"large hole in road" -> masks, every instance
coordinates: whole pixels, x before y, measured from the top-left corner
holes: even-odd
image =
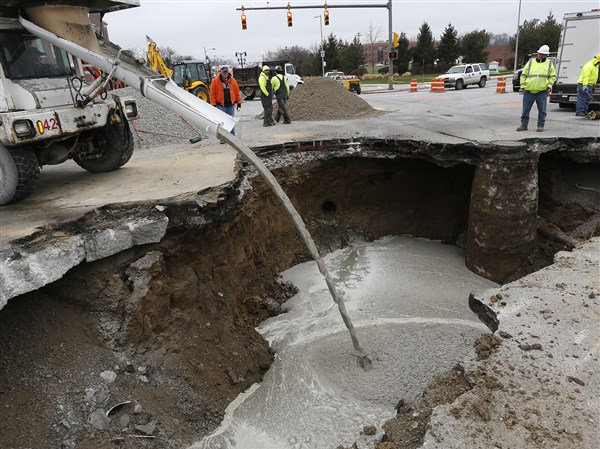
[[[330,304],[317,299],[297,300],[299,309],[283,303],[294,295],[312,268],[296,268],[310,258],[287,215],[267,186],[246,166],[234,183],[202,192],[214,200],[204,203],[189,195],[160,202],[169,218],[168,234],[157,244],[137,246],[107,258],[77,266],[53,284],[10,300],[0,314],[0,338],[3,343],[0,359],[0,430],[4,447],[141,447],[186,447],[219,427],[228,404],[262,378],[273,363],[275,350],[256,329],[259,325],[271,340],[290,331],[295,339],[302,336],[297,325],[311,315],[297,316],[298,310],[314,309],[317,321],[303,321],[309,327],[321,320],[328,326]],[[551,263],[555,252],[569,249],[573,242],[598,234],[600,161],[594,142],[574,141],[544,143],[447,146],[408,142],[368,140],[357,142],[316,142],[257,148],[299,210],[323,254],[328,253],[337,281],[343,284],[348,298],[357,285],[353,272],[387,273],[375,281],[396,290],[398,299],[412,295],[404,281],[419,277],[405,269],[436,270],[417,264],[416,259],[435,258],[448,251],[473,272],[436,272],[427,282],[447,291],[450,277],[475,277],[501,283],[515,279]],[[400,300],[393,305],[399,314],[416,318],[410,323],[372,321],[378,330],[360,319],[368,314],[367,304],[349,307],[367,343],[368,349],[376,351],[370,389],[359,392],[362,399],[396,403],[397,385],[407,384],[416,398],[437,369],[446,370],[472,346],[475,333],[462,326],[461,314],[422,316],[421,308],[446,308],[440,297],[429,297],[409,311]],[[315,368],[308,372],[339,393],[338,402],[351,404],[355,397],[351,392],[336,390],[338,381],[367,375],[351,363],[351,345],[345,333],[313,334],[315,349],[297,360]],[[314,434],[329,433],[342,444],[347,435],[337,434],[336,412],[318,399],[319,410],[311,408],[311,388],[303,392],[305,402],[294,421],[302,424],[305,413],[328,417],[323,429],[309,428],[282,441],[290,447],[315,444]],[[57,235],[110,226],[121,218],[153,210],[156,203],[109,206],[102,211],[54,230]],[[431,350],[428,334],[455,344],[436,346],[450,356],[434,368],[420,367],[413,384],[400,374],[413,368],[422,354]],[[273,430],[280,421],[242,395],[248,409]],[[384,261],[371,256],[397,246],[399,250]],[[290,323],[271,321],[284,310],[290,310]],[[356,420],[349,424],[358,432],[365,423],[352,409]],[[425,290],[423,284],[411,283],[412,291]],[[269,377],[280,375],[285,371],[270,371]],[[395,354],[400,345],[410,350]],[[274,366],[287,363],[278,358]]]

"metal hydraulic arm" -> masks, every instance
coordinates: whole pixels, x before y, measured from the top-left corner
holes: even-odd
[[[132,54],[107,41],[99,41],[102,54],[91,51],[84,47],[61,37],[21,17],[20,23],[31,33],[84,60],[106,73],[112,73],[115,78],[136,89],[149,99],[158,103],[212,134],[218,137],[225,130],[227,135],[237,123],[235,119],[177,86],[169,77],[159,75],[134,58]]]

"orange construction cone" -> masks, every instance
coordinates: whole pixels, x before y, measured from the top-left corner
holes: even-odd
[[[416,79],[412,79],[410,85],[410,92],[417,92],[417,81]]]
[[[506,93],[506,77],[498,77],[497,80],[497,86],[496,93]]]
[[[441,93],[445,92],[444,85],[444,80],[440,78],[436,78],[431,81],[431,92]]]

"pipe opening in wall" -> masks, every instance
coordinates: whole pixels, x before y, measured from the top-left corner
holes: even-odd
[[[337,212],[337,208],[336,204],[332,201],[326,201],[322,204],[321,208],[324,213],[332,215],[336,213]]]

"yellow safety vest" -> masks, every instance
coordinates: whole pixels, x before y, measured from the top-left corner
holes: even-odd
[[[521,77],[521,85],[525,91],[533,93],[538,93],[547,89],[551,89],[556,79],[556,70],[548,57],[543,63],[536,60],[538,59],[532,58],[528,62],[524,68]]]
[[[591,86],[595,85],[598,81],[598,76],[599,70],[598,65],[600,62],[595,57],[585,64],[582,68],[578,82],[580,84],[587,86]]]

